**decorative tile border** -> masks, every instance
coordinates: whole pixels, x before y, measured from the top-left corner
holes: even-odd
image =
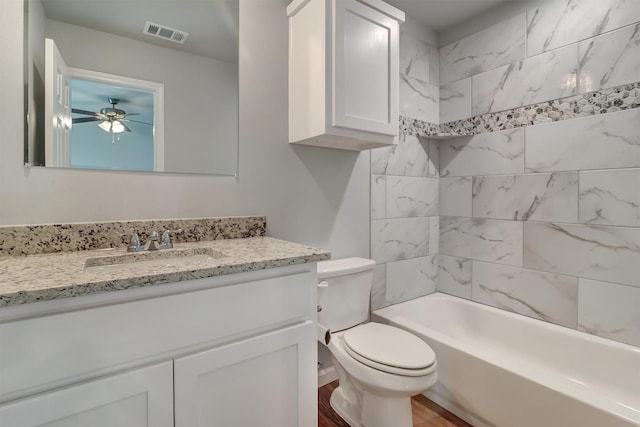
[[[438,123],[436,124],[400,115],[399,118],[399,132],[402,134],[417,136],[431,136],[436,135],[440,132]]]
[[[458,136],[466,136],[492,132],[555,121],[565,120],[631,109],[640,108],[640,82],[543,102],[526,106],[445,123],[439,125],[402,116],[400,118],[400,132],[411,135],[432,137],[436,139]]]
[[[187,219],[84,223],[0,227],[0,256],[25,255],[75,251],[121,247],[127,244],[133,231],[137,232],[142,242],[146,243],[149,234],[154,230],[158,231],[183,229],[183,231],[174,237],[174,242],[189,242],[264,236],[266,231],[266,217],[260,216],[250,217],[230,217]]]

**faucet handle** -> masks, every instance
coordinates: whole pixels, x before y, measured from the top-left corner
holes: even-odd
[[[183,229],[177,229],[175,230],[165,230],[162,235],[160,242],[161,246],[165,248],[171,248],[173,247],[173,243],[171,239],[171,235],[174,234],[178,234],[183,232]]]
[[[136,231],[133,231],[131,235],[130,241],[128,246],[127,249],[128,252],[138,252],[144,250],[144,247],[141,245],[139,236]]]

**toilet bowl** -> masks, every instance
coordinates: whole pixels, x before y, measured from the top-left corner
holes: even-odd
[[[339,387],[333,391],[330,401],[332,407],[350,426],[381,427],[412,427],[412,419],[410,397],[426,390],[437,381],[437,365],[435,355],[429,346],[422,340],[406,331],[391,326],[373,322],[365,323],[368,317],[369,298],[374,261],[359,258],[318,262],[318,300],[320,308],[318,319],[319,329],[325,333],[319,334],[320,342],[329,349],[339,380]]]

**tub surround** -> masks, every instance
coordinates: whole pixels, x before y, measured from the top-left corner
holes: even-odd
[[[66,224],[0,227],[0,307],[162,284],[313,262],[331,258],[328,251],[264,236],[266,227],[266,218],[262,216],[236,217]],[[126,249],[130,233],[137,230],[144,244],[151,230],[180,229],[184,231],[173,236],[174,248],[150,252],[128,253]],[[143,265],[153,259],[171,259],[175,261]],[[123,268],[95,269],[109,264],[122,264]],[[131,269],[133,259],[145,262]],[[176,264],[175,259],[187,255],[201,255],[182,259]]]
[[[183,229],[182,232],[172,236],[173,241],[178,243],[265,236],[266,227],[266,216],[247,216],[245,217],[226,217],[160,220],[126,221],[17,226],[0,226],[0,256],[44,254],[49,253],[90,250],[122,247],[128,243],[132,232],[138,232],[143,243],[146,243],[148,235],[154,230],[158,231]]]
[[[637,308],[640,301],[638,274],[640,210],[636,188],[640,185],[640,65],[640,10],[633,0],[588,1],[560,0],[556,2],[531,2],[519,8],[495,10],[505,18],[488,27],[483,16],[450,32],[465,35],[456,39],[444,33],[447,44],[437,49],[432,39],[412,28],[401,27],[401,55],[416,69],[402,67],[400,72],[423,83],[406,86],[417,93],[401,92],[400,135],[395,146],[371,151],[371,255],[378,260],[372,293],[372,309],[380,308],[438,290],[476,302],[632,345],[640,345]],[[422,272],[422,265],[438,266],[438,272]],[[426,105],[435,93],[439,93],[437,105]],[[397,188],[410,188],[405,197],[399,197]],[[431,73],[430,65],[439,64],[439,74]]]

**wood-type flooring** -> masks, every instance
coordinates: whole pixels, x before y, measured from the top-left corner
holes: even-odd
[[[421,395],[412,397],[413,427],[472,427],[472,426],[438,405]],[[334,381],[318,389],[318,427],[349,427],[349,425],[336,414],[331,407],[329,401],[331,393],[338,385],[338,381]]]

